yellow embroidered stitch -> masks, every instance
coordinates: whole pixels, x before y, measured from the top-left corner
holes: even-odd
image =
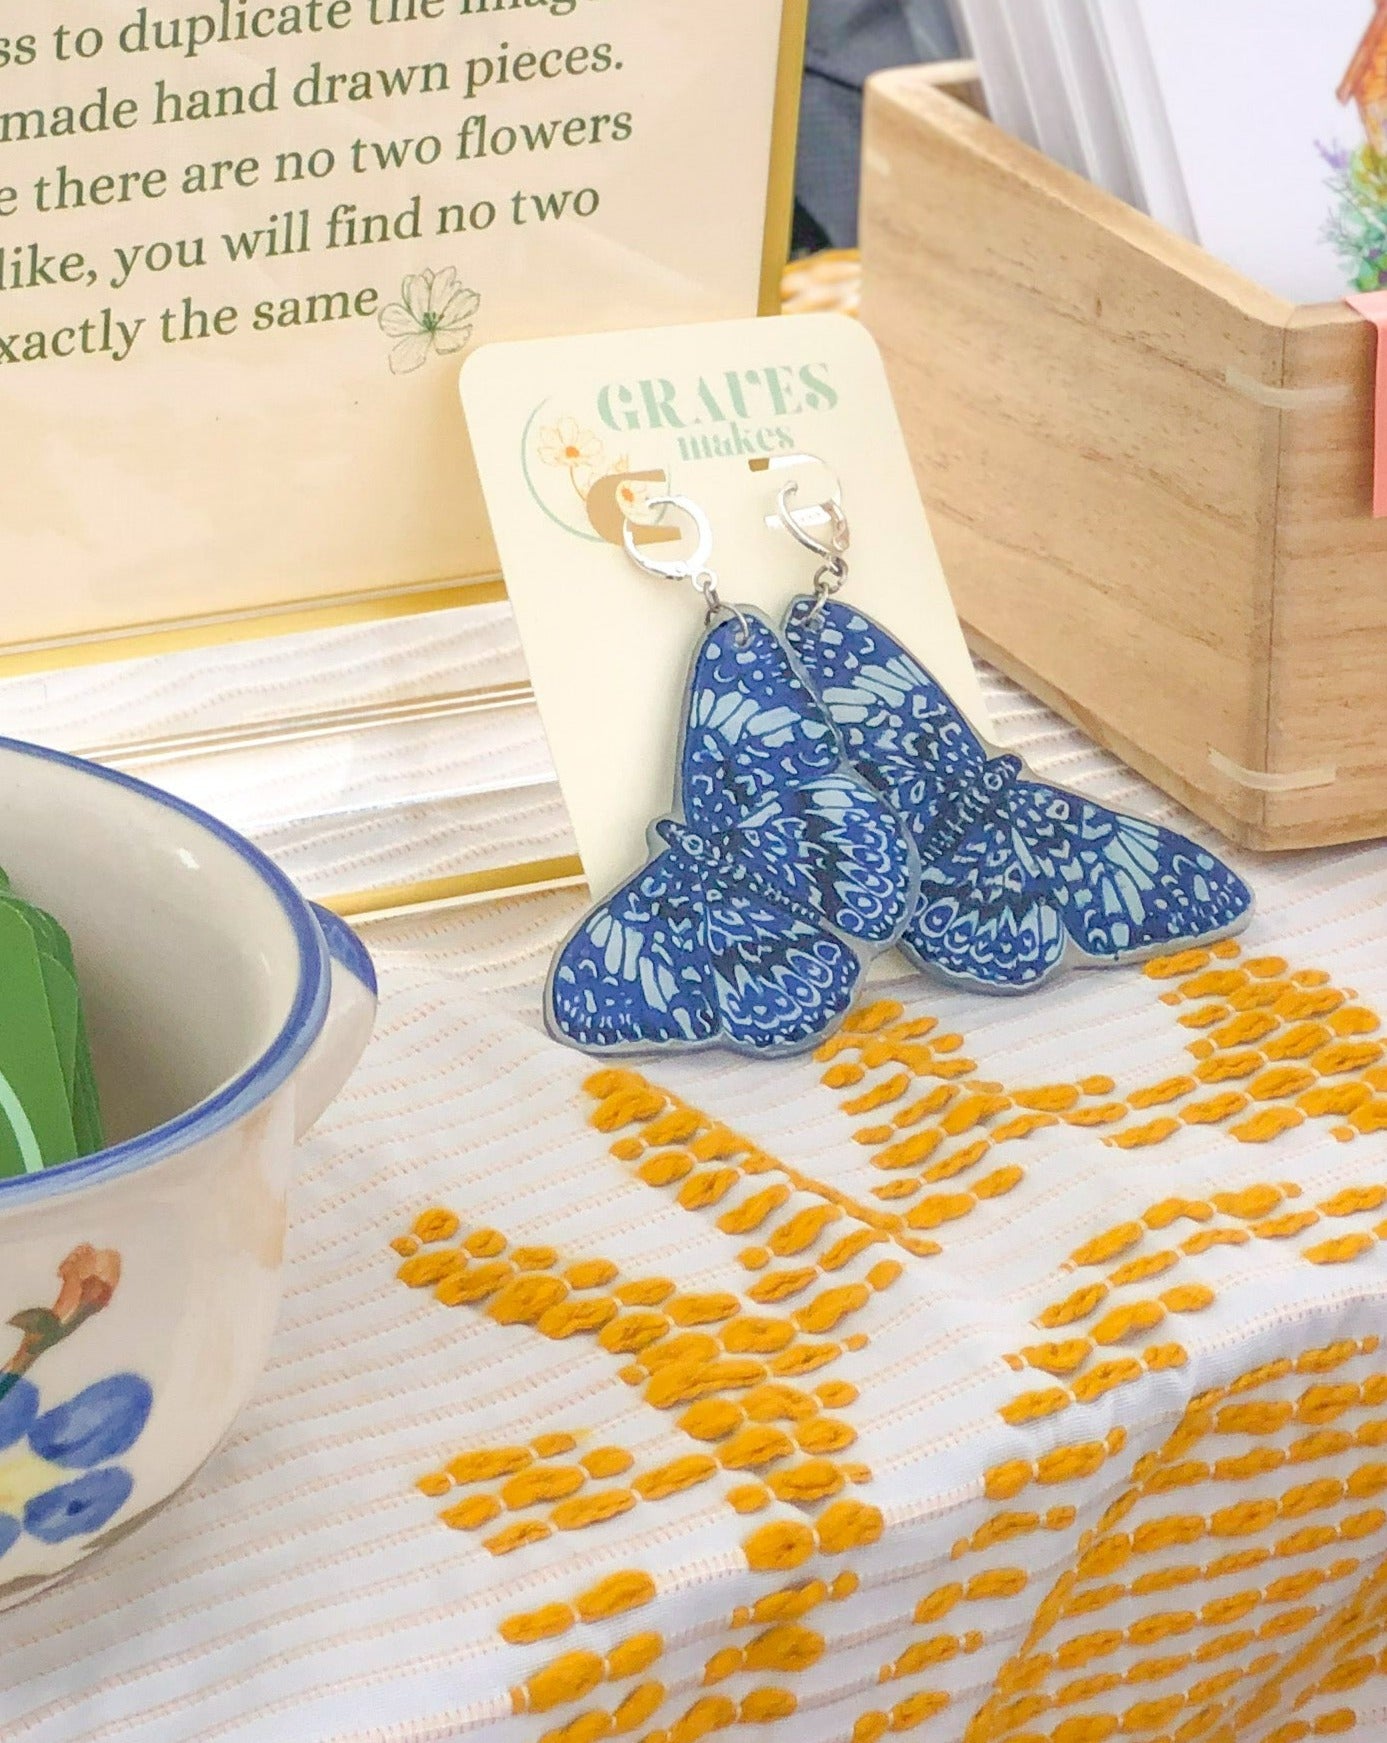
[[[499,1631],[508,1644],[527,1645],[564,1633],[575,1624],[576,1618],[573,1611],[566,1604],[552,1604],[529,1614],[509,1618],[501,1623]]]
[[[427,1244],[435,1244],[453,1239],[459,1231],[460,1223],[455,1214],[445,1208],[434,1208],[420,1214],[415,1221],[412,1232],[417,1239]]]
[[[530,1545],[543,1541],[551,1535],[551,1526],[538,1521],[526,1521],[509,1526],[490,1538],[484,1540],[484,1547],[494,1556],[503,1556]]]
[[[625,1160],[654,1159],[649,1153],[655,1143],[687,1145],[691,1157],[702,1163],[728,1163],[727,1168],[717,1167],[695,1171],[692,1163],[675,1184],[684,1209],[704,1212],[711,1203],[727,1201],[731,1207],[724,1215],[736,1215],[742,1206],[730,1202],[742,1175],[779,1170],[791,1186],[781,1189],[778,1202],[763,1213],[762,1224],[787,1202],[791,1191],[818,1191],[820,1203],[812,1209],[859,1217],[859,1226],[815,1253],[832,1216],[806,1245],[786,1257],[802,1253],[813,1260],[791,1270],[769,1272],[758,1279],[777,1292],[771,1299],[808,1298],[792,1314],[792,1320],[777,1321],[745,1312],[735,1296],[732,1296],[734,1311],[725,1319],[702,1320],[697,1309],[681,1307],[673,1314],[661,1314],[644,1328],[648,1343],[638,1333],[632,1346],[623,1347],[624,1308],[668,1306],[680,1293],[669,1283],[635,1282],[614,1287],[601,1324],[583,1326],[600,1337],[611,1327],[614,1355],[632,1356],[639,1359],[623,1372],[646,1385],[647,1397],[660,1407],[678,1407],[684,1411],[680,1426],[696,1440],[691,1431],[697,1410],[719,1404],[730,1405],[731,1419],[723,1418],[718,1425],[720,1433],[708,1435],[716,1448],[758,1422],[758,1414],[742,1408],[759,1392],[758,1410],[764,1413],[759,1426],[768,1426],[781,1419],[792,1426],[801,1451],[809,1454],[808,1467],[820,1466],[819,1480],[852,1480],[857,1467],[836,1466],[831,1456],[850,1444],[854,1433],[848,1424],[838,1424],[815,1413],[825,1407],[842,1409],[851,1397],[839,1403],[822,1387],[819,1399],[788,1388],[789,1397],[769,1392],[765,1366],[734,1359],[750,1355],[774,1355],[774,1363],[786,1375],[810,1371],[822,1361],[834,1361],[844,1350],[859,1347],[866,1341],[859,1333],[845,1340],[844,1344],[813,1345],[800,1341],[805,1331],[821,1329],[812,1321],[807,1326],[800,1317],[817,1311],[833,1294],[808,1296],[817,1276],[852,1265],[877,1240],[892,1238],[900,1247],[923,1256],[938,1250],[937,1243],[919,1241],[898,1220],[875,1213],[876,1222],[866,1218],[862,1207],[806,1183],[732,1133],[683,1107],[628,1073],[597,1074],[603,1079],[599,1125],[614,1131],[620,1129],[618,1114],[630,1125],[646,1122],[642,1137],[621,1137]],[[961,1037],[939,1037],[931,1049],[922,1043],[932,1024],[917,1025],[911,1035],[904,1032],[900,1007],[882,1007],[867,1026],[850,1031],[851,1045],[842,1052],[855,1050],[862,1064],[842,1069],[844,1083],[852,1075],[866,1101],[859,1111],[894,1108],[892,1124],[898,1132],[914,1121],[920,1122],[967,1108],[961,1127],[966,1131],[968,1119],[988,1129],[963,1165],[954,1149],[937,1165],[951,1178],[949,1171],[973,1166],[1000,1139],[995,1114],[1018,1106],[1016,1097],[1008,1098],[999,1087],[973,1083],[955,1089],[952,1085],[976,1067],[956,1057],[961,1052]],[[1252,965],[1238,969],[1236,983],[1224,995],[1235,1001],[1205,1032],[1215,1031],[1214,1053],[1232,1054],[1243,1031],[1237,1028],[1239,1018],[1274,1015],[1273,1030],[1258,1045],[1263,1056],[1251,1073],[1248,1085],[1267,1098],[1261,1103],[1264,1112],[1284,1114],[1272,1091],[1286,1093],[1305,1082],[1303,1072],[1318,1068],[1319,1057],[1333,1042],[1325,1037],[1296,1036],[1296,1047],[1310,1045],[1310,1052],[1296,1056],[1292,1052],[1274,1053],[1272,1048],[1289,1039],[1294,1025],[1288,1025],[1281,1008],[1286,999],[1324,990],[1293,976],[1296,991],[1292,995],[1289,983],[1281,984],[1285,971],[1252,973]],[[1111,1289],[1135,1287],[1182,1264],[1184,1258],[1218,1245],[1241,1245],[1251,1238],[1295,1240],[1317,1220],[1317,1213],[1306,1209],[1272,1215],[1283,1198],[1280,1188],[1271,1204],[1244,1219],[1249,1228],[1205,1227],[1181,1242],[1178,1253],[1144,1254],[1117,1268],[1079,1311],[1077,1319],[1096,1312]],[[518,1316],[511,1323],[527,1323],[522,1312],[527,1297],[517,1289],[527,1278],[551,1280],[551,1287],[542,1294],[553,1296],[552,1284],[578,1286],[572,1270],[556,1277],[557,1261],[540,1250],[522,1248],[506,1253],[505,1242],[490,1250],[490,1244],[480,1250],[465,1242],[466,1252],[442,1259],[443,1269],[434,1286],[453,1285],[469,1269],[482,1271],[480,1300],[494,1317]],[[1093,1337],[1076,1341],[1086,1350],[1136,1338],[1153,1328],[1163,1312],[1197,1312],[1211,1304],[1212,1292],[1203,1283],[1176,1277],[1172,1287],[1162,1292],[1159,1301],[1118,1302],[1093,1327]],[[1135,1090],[1119,1108],[1115,1101],[1089,1108],[1082,1106],[1084,1096],[1097,1102],[1114,1091],[1111,1082],[1089,1079],[1077,1086],[1077,1093],[1067,1106],[1067,1113],[1079,1113],[1099,1121],[1111,1117],[1124,1119],[1126,1110],[1170,1106],[1175,1114],[1187,1110],[1181,1108],[1181,1098],[1189,1096],[1195,1079],[1168,1080],[1150,1091]],[[789,1690],[752,1691],[730,1709],[692,1708],[658,1735],[662,1743],[694,1733],[686,1732],[690,1720],[700,1727],[711,1717],[722,1723],[759,1722],[757,1698],[765,1697],[769,1717],[791,1711],[795,1696]],[[1075,1448],[1060,1448],[1056,1454],[1045,1455],[1045,1465],[1024,1463],[1023,1488],[1028,1481],[1058,1482],[1084,1480],[1104,1459],[1103,1442],[1084,1442]],[[1299,1090],[1295,1116],[1318,1117],[1311,1109],[1320,1105],[1299,1106],[1299,1098],[1320,1095],[1328,1117],[1345,1118],[1368,1109],[1367,1125],[1377,1116],[1372,1106],[1374,1088],[1387,1091],[1387,1079],[1379,1086],[1350,1085],[1352,1106],[1346,1100],[1325,1098],[1318,1080]],[[1197,1488],[1201,1472],[1214,1468],[1188,1458],[1150,1474],[1153,1495],[1166,1490]],[[1070,1404],[1071,1394],[1063,1388],[1026,1395],[1004,1411],[1013,1420],[1035,1420],[1051,1412],[1057,1392],[1061,1401],[1059,1408]],[[1330,1535],[1354,1542],[1354,1532],[1369,1535],[1382,1528],[1385,1520],[1380,1508],[1361,1508],[1340,1522]],[[824,1510],[809,1541],[808,1552],[839,1553],[834,1547],[841,1518],[834,1509],[845,1503],[835,1502]],[[708,1324],[719,1328],[718,1338],[728,1353],[695,1345],[678,1346],[682,1335],[672,1333],[672,1324]],[[585,1724],[593,1737],[609,1733],[596,1727],[614,1727],[624,1707],[617,1707],[612,1714],[583,1714],[561,1732],[565,1743],[588,1743],[573,1728]],[[1013,1190],[1023,1176],[1018,1168],[997,1171],[966,1197],[973,1208],[985,1202],[990,1191]],[[1119,1362],[1098,1362],[1080,1378],[1092,1388],[1127,1382],[1119,1377],[1132,1371],[1122,1365],[1136,1359],[1123,1357]],[[1180,1345],[1163,1345],[1143,1351],[1136,1364],[1137,1373],[1186,1359]],[[1302,1483],[1288,1501],[1283,1494],[1278,1509],[1286,1507],[1289,1524],[1306,1511],[1315,1512],[1307,1498],[1327,1493]],[[890,1288],[899,1280],[899,1269],[894,1264],[873,1269],[864,1283],[843,1282],[844,1289]],[[1030,1515],[1038,1528],[1069,1529],[1074,1519],[1074,1508],[1053,1508],[1044,1515]],[[1387,1235],[1387,1224],[1370,1235],[1361,1230],[1341,1231],[1340,1239],[1352,1243],[1354,1258]],[[927,1655],[946,1647],[931,1647],[925,1640],[906,1647],[897,1660],[909,1666],[931,1662]],[[1367,1203],[1346,1198],[1342,1210],[1332,1203],[1319,1207],[1318,1216],[1372,1214]],[[768,1503],[767,1491],[759,1484],[744,1484],[732,1493],[749,1506],[753,1502],[763,1508]],[[1162,1217],[1168,1215],[1172,1221],[1182,1214],[1177,1201],[1156,1207],[1144,1219],[1148,1228],[1167,1226]],[[911,1080],[928,1071],[940,1079],[927,1095],[908,1099]],[[1354,1500],[1372,1500],[1380,1474],[1370,1471],[1359,1479]],[[1356,1026],[1365,1021],[1375,1028],[1375,1018],[1351,1018],[1345,1030],[1334,1032],[1339,1041],[1351,1041],[1366,1030]],[[765,1271],[771,1259],[768,1247],[747,1250],[748,1268]],[[1284,1534],[1277,1551],[1282,1555],[1304,1553],[1305,1538]],[[890,1715],[867,1715],[869,1731],[879,1720],[884,1727],[896,1724],[893,1716],[904,1712],[913,1718],[916,1709],[893,1708]],[[646,1724],[664,1702],[664,1690],[653,1684],[655,1705],[633,1723]],[[1039,1323],[1058,1326],[1071,1322],[1060,1309],[1047,1309]],[[1320,1507],[1337,1506],[1351,1497],[1346,1476],[1334,1500],[1321,1500]],[[1236,1509],[1215,1509],[1208,1520],[1218,1517],[1221,1527],[1237,1522]],[[472,1263],[476,1259],[499,1261],[505,1255],[505,1264],[496,1283],[497,1274]],[[1202,969],[1218,957],[1236,956],[1236,946],[1205,954]],[[1097,1684],[1090,1684],[1090,1695],[1073,1694],[1063,1705],[1083,1698],[1097,1699],[1104,1692]],[[1226,1624],[1241,1619],[1228,1607],[1210,1619]],[[1227,1120],[1244,1117],[1245,1099],[1226,1109]],[[616,1284],[615,1269],[600,1279],[592,1279],[592,1289]],[[1019,1127],[1002,1141],[1020,1141],[1035,1126]],[[1333,997],[1327,1015],[1350,1008],[1342,997]],[[772,1481],[790,1479],[804,1466],[775,1472]],[[872,1530],[880,1533],[880,1515],[873,1526],[869,1514],[864,1541],[872,1541]],[[559,1328],[553,1320],[536,1328],[542,1335],[555,1335]],[[1017,1590],[1025,1588],[1019,1570],[996,1570],[1004,1580],[1014,1575],[1020,1580]],[[603,1474],[584,1458],[579,1467],[593,1477]],[[948,1082],[949,1073],[939,1068],[954,1062],[963,1068]],[[915,1206],[918,1213],[923,1205],[925,1220],[933,1213],[928,1197]],[[793,1205],[786,1227],[792,1227],[803,1206]],[[1279,1066],[1295,1067],[1276,1075],[1266,1060],[1279,1061]],[[1060,1116],[1041,1109],[1025,1110],[1036,1117]],[[1133,1709],[1121,1718],[1137,1717],[1154,1709]],[[765,1238],[774,1243],[782,1230],[772,1227]],[[795,1450],[788,1436],[783,1458],[791,1458]],[[626,1505],[635,1505],[632,1491],[614,1491],[626,1497]],[[1339,1433],[1306,1423],[1311,1433]],[[1301,1226],[1292,1232],[1279,1233],[1289,1228],[1291,1219],[1300,1220]],[[567,1304],[556,1298],[542,1312]],[[1207,1222],[1215,1212],[1205,1205],[1202,1220]],[[658,1130],[659,1122],[676,1122],[672,1129]],[[974,1576],[969,1584],[986,1578],[993,1570]],[[902,1181],[912,1194],[919,1190],[911,1181]],[[817,1505],[818,1501],[805,1498],[795,1504]],[[925,1707],[945,1698],[930,1695]],[[1387,1118],[1387,1095],[1382,1096],[1383,1116]],[[1105,1520],[1099,1529],[1112,1530],[1111,1520]],[[1065,1694],[1081,1685],[1070,1680]],[[1137,1541],[1144,1546],[1146,1539],[1138,1529]],[[1290,1589],[1281,1602],[1294,1601]],[[881,1087],[888,1080],[893,1085],[889,1093]],[[1307,1441],[1309,1438],[1303,1429],[1297,1441]],[[1150,1133],[1148,1128],[1130,1127],[1129,1130]],[[406,1262],[417,1254],[399,1254]],[[555,1510],[575,1503],[566,1499]],[[538,1263],[540,1257],[551,1258],[547,1265]],[[854,1302],[850,1312],[863,1309]],[[931,1637],[959,1641],[960,1637]],[[1363,1444],[1387,1443],[1387,1431],[1380,1442]],[[728,1393],[739,1394],[735,1404]],[[1220,1218],[1230,1213],[1220,1207]],[[1215,1406],[1210,1407],[1210,1429]],[[961,1650],[969,1649],[963,1636]],[[1299,1250],[1308,1257],[1308,1246]],[[1316,1407],[1313,1400],[1308,1407],[1313,1412]],[[435,1474],[434,1487],[442,1478]]]
[[[501,1511],[500,1503],[489,1496],[476,1496],[442,1512],[439,1517],[450,1529],[472,1531],[480,1529],[498,1517]]]
[[[638,1571],[628,1571],[609,1576],[577,1599],[574,1606],[584,1623],[595,1623],[652,1603],[657,1595],[656,1583],[649,1575]]]
[[[554,1526],[563,1531],[576,1530],[605,1522],[629,1510],[637,1504],[635,1495],[625,1490],[609,1490],[602,1493],[565,1501],[552,1510],[550,1516]]]

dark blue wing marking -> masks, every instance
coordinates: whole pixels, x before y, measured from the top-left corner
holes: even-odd
[[[1130,962],[1171,947],[1215,940],[1239,929],[1251,914],[1254,899],[1247,885],[1216,857],[1173,831],[1114,812],[1061,789],[1024,779],[1011,785],[994,813],[974,824],[951,850],[924,865],[920,905],[901,946],[919,964],[991,990],[1024,991],[1042,982],[1064,959],[1067,939],[1093,965]]]
[[[919,964],[987,990],[1022,991],[1040,984],[1071,953],[1094,965],[1132,960],[1159,950],[1222,937],[1242,928],[1254,903],[1247,885],[1214,855],[1170,830],[1108,810],[1067,791],[1028,779],[1018,759],[992,756],[940,687],[888,632],[850,607],[830,600],[817,616],[806,598],[791,609],[785,635],[837,728],[855,770],[890,798],[911,830],[923,866],[919,904],[902,939],[902,948]]]
[[[586,1051],[606,1052],[721,1043],[764,1056],[814,1045],[848,1011],[870,956],[898,939],[916,905],[920,863],[908,827],[886,800],[847,766],[829,718],[772,628],[752,612],[713,627],[696,655],[680,761],[682,819],[659,822],[654,835],[666,844],[639,875],[591,913],[559,951],[550,975],[547,1004],[550,1031]]]
[[[1065,953],[1065,931],[1060,912],[1021,833],[1006,819],[992,818],[975,825],[953,849],[925,866],[919,905],[900,946],[917,964],[955,979],[995,991],[1025,991],[1036,986],[1058,967]]]
[[[912,913],[919,879],[908,830],[892,809],[854,776],[838,772],[769,801],[760,815],[736,830],[737,866],[762,894],[823,918],[846,936],[885,948],[897,939]]]
[[[734,894],[711,893],[681,850],[673,847],[657,857],[634,879],[587,916],[556,957],[548,988],[549,1025],[556,1036],[590,1052],[628,1052],[672,1044],[695,1047],[717,1040],[760,1055],[798,1051],[815,1043],[850,1007],[865,966],[851,945],[777,902],[746,887]]]
[[[802,786],[839,768],[842,757],[826,714],[790,660],[781,641],[764,621],[748,612],[743,623],[732,618],[707,634],[694,663],[689,711],[681,751],[681,800],[685,821],[700,832],[726,833],[757,813],[767,799]]]
[[[690,828],[726,836],[726,853],[738,869],[727,887],[751,886],[812,922],[821,919],[851,937],[885,947],[899,935],[912,906],[915,871],[907,828],[878,794],[843,765],[841,749],[825,711],[799,673],[779,637],[761,619],[748,615],[745,629],[734,619],[711,631],[695,663],[690,710],[682,754],[683,806]]]
[[[710,901],[707,932],[716,995],[726,1037],[735,1047],[765,1055],[798,1051],[814,1044],[850,1008],[865,967],[851,945],[773,902],[739,897]]]
[[[830,599],[816,617],[809,599],[796,600],[786,624],[785,636],[839,733],[849,762],[863,778],[887,795],[921,838],[948,809],[951,795],[976,780],[987,764],[987,750],[946,693],[892,635],[851,607]]]
[[[1009,796],[1009,812],[1061,906],[1066,929],[1084,955],[1103,961],[1121,961],[1167,946],[1216,938],[1239,926],[1252,912],[1253,894],[1241,878],[1215,856],[1183,836],[1149,822],[1111,811],[1069,792],[1032,781],[1020,781]]]
[[[706,900],[698,872],[678,849],[667,849],[609,899],[592,910],[558,952],[550,972],[547,995],[549,1025],[555,1036],[587,1051],[627,1050],[673,1043],[695,1046],[715,1038],[720,1026],[714,991],[714,969],[707,942]]]

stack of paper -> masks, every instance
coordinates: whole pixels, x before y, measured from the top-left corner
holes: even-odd
[[[957,0],[980,69],[992,115],[1002,126],[1289,299],[1305,303],[1387,286],[1387,0],[1080,0]]]

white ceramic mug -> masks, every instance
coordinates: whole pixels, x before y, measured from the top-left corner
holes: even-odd
[[[208,1458],[247,1399],[262,1367],[279,1305],[291,1150],[343,1086],[369,1039],[377,999],[368,954],[343,922],[307,902],[252,845],[192,807],[129,778],[59,754],[0,738],[0,860],[16,892],[55,915],[72,938],[108,1135],[105,1151],[70,1165],[0,1181],[0,1609],[37,1591],[160,1507]]]

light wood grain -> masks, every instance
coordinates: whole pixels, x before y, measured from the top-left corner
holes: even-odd
[[[1372,518],[1374,330],[1347,306],[1297,310],[1287,330],[1286,385],[1299,391],[1324,395],[1326,403],[1284,413],[1275,573],[1269,761],[1275,767],[1328,762],[1338,770],[1332,791],[1281,795],[1268,807],[1268,832],[1291,840],[1358,839],[1387,833],[1387,522]]]
[[[863,199],[863,317],[883,348],[950,583],[970,634],[1005,668],[1195,810],[1249,847],[1303,846],[1387,832],[1387,683],[1372,684],[1387,651],[1387,525],[1370,519],[1371,333],[1365,323],[1339,307],[1300,310],[1004,134],[913,71],[881,75],[869,91]],[[1266,784],[1333,768],[1333,784],[1277,792]],[[1222,771],[1231,766],[1263,779],[1250,786]]]

